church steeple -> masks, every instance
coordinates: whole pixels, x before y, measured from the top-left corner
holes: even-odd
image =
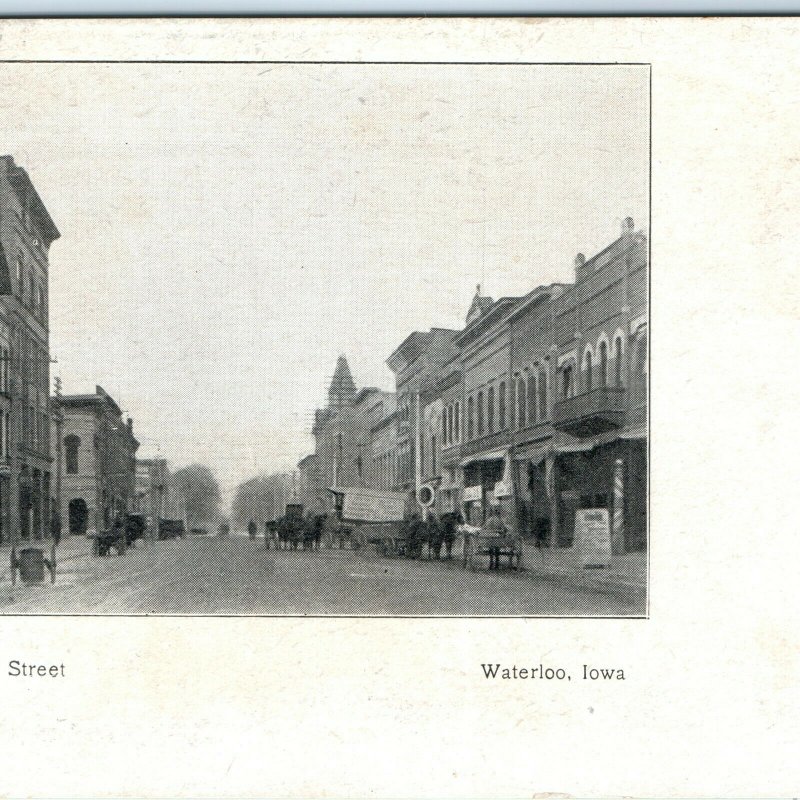
[[[337,361],[336,367],[330,384],[328,396],[329,407],[335,408],[351,404],[356,394],[356,387],[345,355],[340,355]]]

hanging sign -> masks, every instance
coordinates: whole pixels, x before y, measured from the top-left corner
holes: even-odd
[[[582,567],[610,567],[611,553],[611,545],[608,510],[604,508],[596,509],[577,509],[575,519],[575,541],[580,550],[581,556]]]
[[[495,498],[498,498],[510,496],[512,493],[512,487],[511,483],[504,480],[496,483],[495,484],[493,493]]]

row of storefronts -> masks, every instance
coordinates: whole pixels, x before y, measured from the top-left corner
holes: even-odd
[[[435,328],[411,333],[386,362],[395,374],[396,393],[380,393],[380,404],[346,435],[337,437],[338,453],[325,446],[319,419],[354,419],[356,388],[347,372],[351,408],[344,414],[340,395],[317,416],[317,454],[335,464],[327,472],[353,476],[353,467],[369,447],[375,464],[370,483],[353,484],[407,493],[407,513],[460,513],[473,524],[482,524],[491,507],[498,507],[507,524],[530,541],[551,547],[570,547],[573,542],[576,509],[607,508],[615,553],[642,551],[647,545],[647,390],[648,276],[647,239],[630,218],[623,220],[619,236],[593,258],[575,257],[575,282],[538,286],[523,297],[489,298],[478,288],[461,330]],[[358,441],[358,450],[346,447],[349,440]]]

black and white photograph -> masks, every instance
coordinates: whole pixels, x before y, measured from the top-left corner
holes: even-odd
[[[650,66],[642,63],[3,63],[5,138],[0,168],[0,536],[4,557],[0,613],[23,614],[645,617],[648,579],[648,346]]]

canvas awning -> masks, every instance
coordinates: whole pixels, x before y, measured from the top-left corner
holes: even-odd
[[[503,460],[506,456],[508,450],[498,450],[477,454],[464,459],[459,463],[463,467],[469,464],[481,461]]]
[[[545,445],[537,447],[515,452],[514,459],[519,462],[530,462],[537,465],[543,462],[553,451],[552,445]]]
[[[619,438],[629,440],[644,439],[648,439],[648,433],[646,427],[643,426],[626,430],[620,433]]]

